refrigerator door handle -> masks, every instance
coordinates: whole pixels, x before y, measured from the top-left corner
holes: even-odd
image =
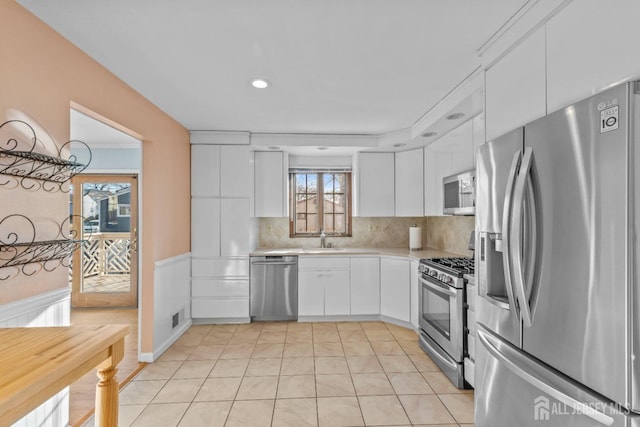
[[[513,373],[537,389],[569,407],[575,410],[577,414],[582,414],[605,426],[610,426],[615,422],[613,418],[606,414],[597,410],[592,406],[569,395],[573,392],[588,393],[584,390],[580,390],[570,383],[562,378],[556,378],[555,382],[548,374],[555,375],[532,359],[488,332],[482,325],[478,324],[476,329],[477,337],[485,349],[502,364]],[[593,400],[600,401],[597,397],[593,396]],[[571,390],[572,386],[576,389]]]
[[[515,186],[513,208],[512,212],[513,218],[513,233],[511,250],[513,254],[513,266],[514,271],[513,280],[516,299],[518,303],[519,311],[524,327],[531,327],[532,323],[532,314],[525,288],[525,274],[523,264],[524,260],[523,253],[523,206],[524,208],[526,186],[530,181],[530,173],[533,160],[533,151],[531,147],[526,147]],[[535,206],[531,206],[530,213],[533,217],[530,223],[534,228],[531,237],[535,243]],[[532,197],[531,202],[535,201]]]
[[[510,232],[512,215],[514,186],[517,175],[522,159],[520,151],[517,151],[514,155],[507,181],[503,211],[502,238],[503,268],[504,268],[505,282],[509,304],[513,309],[518,320],[520,317],[513,288],[511,258],[510,249],[511,245],[510,240],[511,239]]]

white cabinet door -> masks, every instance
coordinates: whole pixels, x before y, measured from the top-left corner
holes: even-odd
[[[220,195],[220,146],[212,145],[191,145],[191,196],[200,196],[211,197]]]
[[[351,257],[351,278],[350,283],[351,299],[351,315],[376,315],[380,314],[380,257]]]
[[[324,279],[322,275],[322,271],[310,270],[305,271],[299,271],[298,276],[298,316],[324,316]]]
[[[419,326],[419,306],[420,290],[419,275],[418,271],[419,261],[410,261],[410,297],[411,307],[410,305],[411,314],[410,318],[411,320],[411,324],[417,329]]]
[[[442,178],[451,174],[451,167],[452,161],[451,156],[451,152],[447,150],[440,140],[424,148],[425,174],[425,186],[424,216],[443,216],[443,187]]]
[[[541,27],[524,41],[486,71],[485,78],[485,100],[486,136],[487,140],[491,140],[505,133],[540,117],[546,115],[546,85],[545,28]],[[570,79],[576,77],[572,75]]]
[[[252,176],[249,146],[230,146],[224,145],[220,147],[220,178],[221,182],[220,187],[220,192],[221,196],[232,197],[250,197],[252,190]]]
[[[640,2],[636,0],[621,0],[614,2],[591,0],[579,0],[571,3],[547,23],[547,111],[552,112],[592,95],[611,85],[640,75],[640,64],[636,51],[640,33],[637,17],[640,16]]]
[[[206,198],[192,198],[192,204],[191,245],[191,252],[194,257],[215,257],[220,256],[220,199]]]
[[[380,274],[381,284],[381,314],[385,316],[406,322],[410,322],[410,260],[396,259],[381,257],[381,270]]]
[[[220,199],[220,215],[221,219],[220,224],[220,256],[245,256],[249,254],[250,248],[250,199]]]
[[[423,165],[424,159],[422,149],[394,153],[395,155],[395,216],[411,216],[409,217],[423,216],[423,204],[424,188]]]
[[[254,152],[254,205],[256,217],[286,217],[286,184],[287,180],[284,162],[284,152]]]
[[[395,193],[394,176],[394,153],[359,153],[358,156],[358,206],[357,215],[363,217],[383,217],[394,216],[395,208],[394,191]]]
[[[349,270],[334,270],[322,272],[322,277],[324,284],[324,314],[328,316],[333,315],[347,315],[351,314],[350,309],[350,293]]]
[[[448,147],[451,152],[451,170],[449,175],[469,170],[474,168],[473,141],[473,123],[471,119],[452,131],[446,135]]]
[[[475,162],[477,149],[485,143],[485,132],[484,113],[481,113],[472,119],[473,132],[473,154],[474,168],[475,166]]]

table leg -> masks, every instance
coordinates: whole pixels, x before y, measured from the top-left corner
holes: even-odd
[[[124,355],[124,339],[111,346],[111,357],[104,363],[98,366],[97,374],[99,379],[96,389],[95,416],[95,427],[117,427],[118,423],[119,395],[119,386],[117,378],[115,376],[117,372],[117,365],[122,359]]]

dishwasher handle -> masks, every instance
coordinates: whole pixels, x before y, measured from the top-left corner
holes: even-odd
[[[281,265],[290,266],[298,264],[296,262],[282,261],[252,261],[251,264],[254,265]]]

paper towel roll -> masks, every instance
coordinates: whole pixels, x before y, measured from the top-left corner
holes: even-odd
[[[421,249],[422,245],[422,242],[421,227],[410,227],[409,245],[409,249],[411,250],[416,249]]]

